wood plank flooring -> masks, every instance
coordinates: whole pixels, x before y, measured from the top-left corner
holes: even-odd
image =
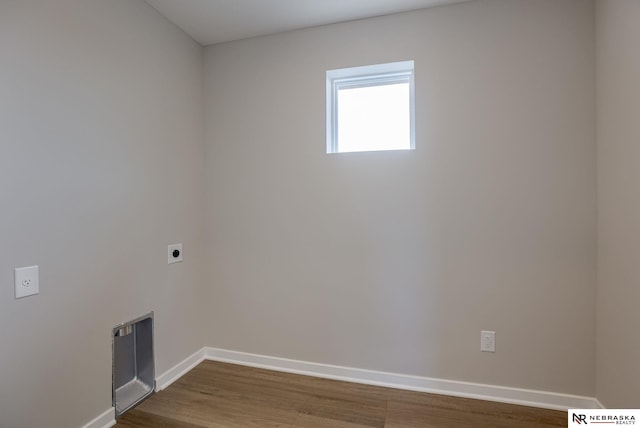
[[[454,428],[488,427],[497,428],[542,428],[566,426],[566,413],[562,412],[468,399],[376,387],[283,373],[216,362],[206,361],[199,365],[168,388],[154,395],[119,419],[116,428],[250,428],[258,427],[299,428]]]

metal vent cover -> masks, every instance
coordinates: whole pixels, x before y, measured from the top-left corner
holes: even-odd
[[[152,394],[155,388],[155,374],[153,344],[153,312],[128,322],[115,326],[112,331],[113,372],[112,392],[113,404],[117,418]]]

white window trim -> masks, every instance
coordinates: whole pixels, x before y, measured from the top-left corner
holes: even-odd
[[[340,153],[338,137],[338,90],[398,83],[409,83],[410,105],[410,145],[409,150],[415,150],[415,93],[414,60],[372,65],[330,70],[326,72],[326,150],[328,154]]]

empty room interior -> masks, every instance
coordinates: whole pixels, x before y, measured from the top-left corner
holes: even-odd
[[[463,400],[471,410],[476,400],[565,413],[570,409],[640,409],[640,49],[640,2],[636,0],[144,0],[0,0],[0,428],[104,428],[119,421],[118,394],[122,355],[134,355],[133,379],[145,381],[145,399],[131,413],[144,410],[196,375],[218,369],[231,389],[249,372],[265,377],[304,375],[309,383],[348,381],[344,390],[369,386],[401,395],[410,391]],[[332,126],[345,123],[347,92],[361,88],[369,81],[344,78],[350,72],[385,65],[412,69],[389,73],[380,87],[407,85],[406,148],[341,150],[338,142],[348,139]],[[391,398],[379,422],[311,421],[301,405],[286,419],[243,421],[242,395],[220,395],[240,420],[234,425],[194,417],[163,426],[410,427],[391,421]],[[427,403],[416,426],[492,426],[483,422],[460,424],[431,420]],[[388,115],[364,122],[375,134]]]

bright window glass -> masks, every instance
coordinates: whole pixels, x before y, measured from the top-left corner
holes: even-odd
[[[414,116],[413,61],[327,71],[327,153],[392,150],[408,150],[414,148]]]

